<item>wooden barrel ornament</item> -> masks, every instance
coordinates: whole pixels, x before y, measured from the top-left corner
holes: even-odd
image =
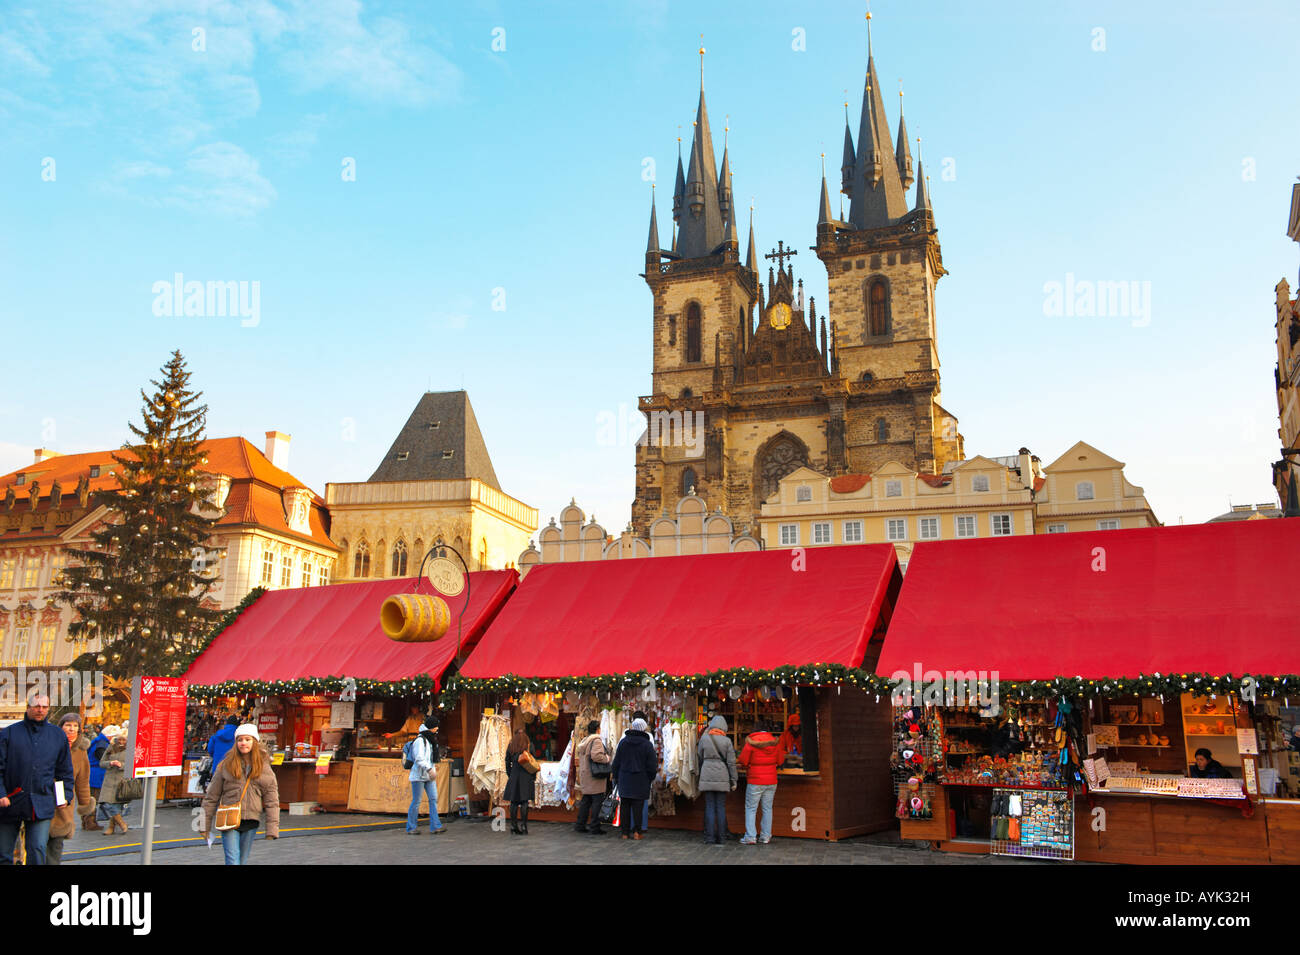
[[[402,594],[388,597],[381,606],[381,625],[388,638],[401,642],[429,642],[438,640],[446,634],[450,625],[450,612],[446,602],[437,596],[421,594]]]

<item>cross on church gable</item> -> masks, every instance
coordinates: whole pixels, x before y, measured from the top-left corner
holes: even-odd
[[[792,249],[786,250],[783,245],[783,241],[778,241],[778,247],[764,257],[770,260],[775,259],[778,261],[778,268],[785,270],[784,259],[793,256],[797,254],[797,249]]]

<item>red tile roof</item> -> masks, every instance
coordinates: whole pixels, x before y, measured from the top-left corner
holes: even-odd
[[[918,478],[934,488],[939,488],[947,486],[951,484],[952,478],[952,474],[941,474],[937,475],[929,474],[918,474]]]
[[[870,480],[870,474],[846,474],[832,478],[830,483],[831,491],[838,494],[844,494],[856,492],[866,485]]]
[[[307,538],[324,547],[335,547],[327,532],[323,498],[309,488],[313,505],[309,513],[310,534],[304,534],[290,529],[285,518],[282,493],[286,489],[307,486],[291,474],[273,465],[260,450],[242,437],[209,439],[202,447],[209,461],[199,468],[203,473],[228,475],[232,483],[226,502],[226,514],[217,521],[218,525],[257,525],[291,537]],[[75,493],[78,481],[95,465],[100,465],[100,477],[88,479],[91,492],[119,487],[116,475],[110,473],[120,467],[113,458],[114,454],[126,459],[136,459],[133,451],[124,449],[59,455],[0,476],[0,499],[10,485],[19,498],[14,514],[30,508],[28,493],[32,482],[40,481],[40,496],[37,512],[49,511],[49,493],[56,481],[62,486],[63,507],[76,506]],[[47,536],[42,527],[21,534],[16,531],[0,531],[0,541]],[[17,485],[17,474],[26,474],[25,484]]]

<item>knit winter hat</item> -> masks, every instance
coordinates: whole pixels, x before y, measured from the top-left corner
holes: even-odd
[[[631,725],[631,729],[637,731],[646,731],[648,725],[644,719],[634,719]]]
[[[235,734],[236,739],[241,736],[249,736],[256,740],[260,738],[257,726],[251,723],[245,723],[238,727]]]

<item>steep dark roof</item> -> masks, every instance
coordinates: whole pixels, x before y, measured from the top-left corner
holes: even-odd
[[[466,391],[425,392],[377,469],[369,478],[369,482],[429,480],[447,480],[475,478],[497,490],[501,489]],[[444,457],[447,451],[453,452],[450,458]]]

